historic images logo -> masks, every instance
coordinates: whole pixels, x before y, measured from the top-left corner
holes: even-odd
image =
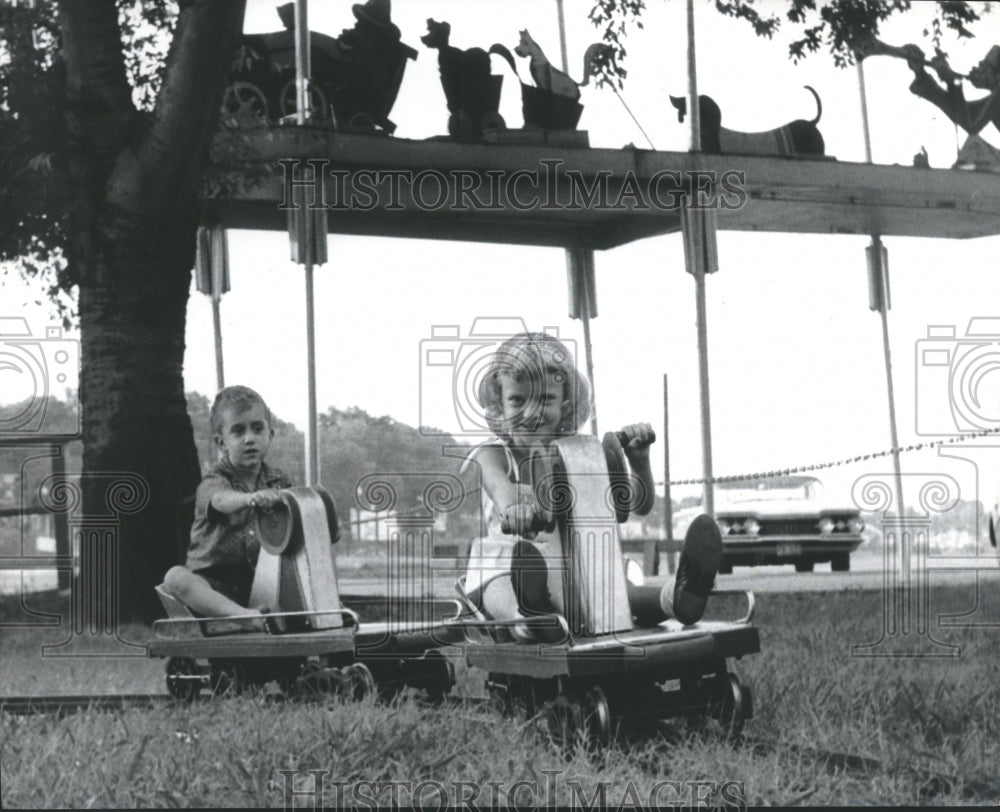
[[[939,436],[974,433],[1000,430],[1000,317],[974,317],[969,320],[964,335],[957,335],[956,325],[928,325],[927,338],[916,341],[916,432],[921,435]]]
[[[385,781],[331,781],[329,769],[279,770],[282,782],[272,781],[272,785],[283,788],[285,810],[308,808],[317,809],[361,806],[385,808],[485,809],[520,808],[619,809],[626,807],[635,809],[690,808],[747,808],[745,784],[740,781],[688,780],[665,780],[657,782],[647,789],[629,781],[622,787],[603,780],[589,786],[575,778],[569,778],[560,770],[540,770],[543,778],[511,782],[499,781],[474,782],[470,781],[403,780]]]
[[[496,355],[504,342],[516,334],[528,332],[524,320],[516,317],[477,317],[463,337],[461,325],[432,325],[430,338],[420,341],[420,414],[421,432],[427,434],[449,433],[454,437],[492,436],[494,432],[478,399],[478,393],[484,378],[490,370],[508,362]],[[562,362],[577,368],[577,346],[572,340],[560,339],[562,346],[570,354]],[[433,407],[444,402],[449,395],[453,408],[453,421],[445,425],[439,423],[447,417]],[[543,332],[559,339],[558,328],[546,327]]]
[[[361,212],[377,209],[387,211],[548,211],[600,210],[621,211],[735,210],[743,207],[748,200],[743,170],[682,170],[662,169],[642,177],[630,169],[617,175],[607,168],[586,173],[566,166],[561,159],[542,159],[535,168],[471,170],[463,169],[436,170],[329,169],[330,159],[281,159],[284,183],[284,199],[279,209],[294,209],[303,204],[312,209],[347,210]]]
[[[69,426],[53,427],[47,419],[50,397],[59,387],[70,388],[78,378],[80,353],[78,341],[63,337],[61,328],[52,326],[46,328],[44,337],[34,335],[23,317],[0,317],[0,394],[4,401],[4,410],[0,414],[0,436],[30,434],[77,434],[79,430],[79,417]]]

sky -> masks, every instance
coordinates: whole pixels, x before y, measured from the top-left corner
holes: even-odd
[[[805,467],[885,452],[891,447],[881,320],[868,306],[864,237],[718,232],[719,271],[706,280],[714,474],[724,476]],[[582,323],[568,317],[564,251],[557,248],[329,235],[329,261],[315,271],[318,408],[354,406],[404,422],[457,430],[451,372],[426,365],[427,348],[460,345],[476,318],[519,318],[531,329],[555,328],[583,360]],[[644,240],[596,254],[598,315],[591,324],[598,433],[639,421],[650,421],[660,436],[653,469],[663,472],[664,375],[669,393],[670,479],[695,479],[702,475],[694,280],[684,270],[681,236],[677,234]],[[973,317],[998,316],[1000,237],[952,240],[886,237],[893,303],[888,320],[900,446],[938,440],[953,426],[943,368],[921,364],[929,327],[954,328],[953,358],[982,354],[979,416],[984,425],[1000,425],[1000,366],[996,341],[962,340]],[[820,128],[828,155],[843,163],[865,161],[857,69],[837,69],[824,51],[794,65],[786,56],[792,30],[784,27],[772,41],[757,38],[748,24],[721,17],[708,0],[694,0],[699,89],[720,103],[725,127],[753,133],[816,114],[809,84],[823,100]],[[304,429],[306,422],[305,298],[303,269],[290,262],[284,233],[229,232],[232,289],[221,302],[226,382],[256,387],[279,416]],[[407,1],[393,4],[393,20],[420,56],[409,64],[391,117],[398,125],[394,138],[421,139],[445,134],[448,117],[434,53],[419,43],[429,17],[450,22],[453,46],[516,45],[519,30],[527,28],[555,65],[560,63],[556,0]],[[687,90],[685,2],[648,0],[642,28],[628,33],[627,79],[621,95],[658,150],[686,151],[688,135],[667,98]],[[923,146],[933,168],[951,167],[962,135],[935,107],[907,91],[912,73],[899,58],[871,57],[865,70],[873,162],[908,165]],[[928,450],[904,452],[900,463],[914,489],[940,472],[956,477],[963,500],[1000,494],[1000,446],[980,441],[947,446],[958,460]],[[581,125],[594,147],[650,146],[611,89],[583,88]],[[210,300],[191,288],[184,376],[187,388],[211,396],[216,388]],[[582,51],[600,36],[587,19],[590,0],[564,0],[570,75],[582,79]],[[1000,37],[1000,12],[977,24],[975,41],[946,44],[954,69],[966,73]],[[840,465],[818,472],[844,502],[861,476],[893,472],[889,456],[862,464]],[[28,318],[36,335],[55,320],[50,309],[7,274],[3,301]],[[914,41],[931,52],[920,30],[930,22],[930,8],[917,8],[882,28],[881,39],[896,46]],[[309,8],[312,29],[334,36],[352,25],[351,2],[314,0]],[[508,66],[495,58],[492,71],[506,75],[500,110],[510,127],[520,126],[520,98]],[[248,0],[247,33],[277,29],[276,0]],[[459,326],[459,338],[432,338],[441,326]],[[982,136],[1000,147],[1000,135],[990,126]],[[780,13],[784,2],[763,3]]]

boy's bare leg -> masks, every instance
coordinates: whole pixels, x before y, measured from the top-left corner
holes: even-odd
[[[250,609],[239,604],[217,591],[202,577],[182,566],[175,566],[168,571],[164,579],[164,585],[169,593],[180,600],[193,611],[208,617],[224,617],[257,614],[263,614],[257,609]],[[238,622],[234,625],[241,628],[251,628],[265,630],[264,620],[259,621]]]

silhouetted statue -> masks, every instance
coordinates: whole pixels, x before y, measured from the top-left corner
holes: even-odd
[[[549,130],[572,130],[576,128],[584,108],[579,102],[581,87],[588,85],[591,77],[596,75],[596,61],[611,47],[604,43],[592,43],[585,52],[583,62],[583,79],[579,82],[551,64],[539,45],[534,41],[527,30],[520,30],[518,43],[513,52],[529,59],[529,70],[534,86],[521,81],[522,105],[525,126]],[[496,52],[506,58],[516,75],[517,68],[509,51],[501,46],[496,46]]]
[[[817,107],[816,116],[810,120],[798,119],[771,130],[760,132],[746,132],[731,130],[722,126],[722,116],[720,106],[709,96],[699,94],[700,149],[705,152],[719,154],[767,155],[816,158],[824,156],[825,148],[824,140],[817,126],[822,114],[822,106],[819,96],[811,86],[804,86],[813,94]],[[687,98],[682,96],[670,96],[671,103],[678,112],[678,121],[683,122],[687,112]]]
[[[503,77],[491,73],[490,53],[510,53],[502,46],[494,44],[489,51],[476,47],[462,50],[450,44],[450,23],[427,19],[428,33],[420,39],[424,45],[438,50],[438,62],[442,85],[450,114],[448,129],[451,136],[461,140],[473,140],[480,137],[484,129],[504,129],[505,123],[498,111]]]
[[[1000,170],[1000,151],[979,136],[980,131],[991,123],[1000,132],[1000,45],[993,46],[982,60],[965,76],[954,71],[949,65],[945,56],[941,52],[928,60],[919,46],[911,43],[901,47],[888,45],[872,35],[855,44],[855,53],[860,60],[873,55],[887,55],[905,59],[915,75],[910,87],[912,93],[933,103],[958,126],[967,132],[969,137],[960,150],[955,167]],[[961,83],[966,79],[976,88],[987,91],[987,95],[979,99],[967,100]],[[927,67],[933,68],[938,77],[937,81],[928,73]]]
[[[368,0],[363,4],[352,5],[356,25],[342,31],[337,38],[310,31],[311,81],[310,91],[315,120],[330,120],[329,107],[338,127],[373,132],[378,126],[390,134],[396,127],[388,118],[399,89],[407,60],[417,58],[417,52],[400,41],[400,30],[390,20],[390,0]],[[261,34],[244,35],[224,103],[225,112],[233,113],[249,108],[273,122],[296,112],[295,68],[294,3],[288,2],[276,8],[285,30]]]
[[[1000,45],[993,46],[984,58],[964,77],[952,70],[944,56],[939,54],[928,62],[918,46],[910,44],[903,47],[909,66],[915,75],[910,87],[911,92],[933,103],[953,121],[970,135],[977,135],[990,122],[1000,131]],[[966,100],[961,79],[966,77],[971,85],[989,92],[985,97],[973,100]],[[925,70],[928,64],[933,67],[940,80],[940,84]]]

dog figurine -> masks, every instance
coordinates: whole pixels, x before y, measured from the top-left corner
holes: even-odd
[[[815,118],[809,121],[799,119],[772,130],[755,133],[746,133],[721,127],[721,111],[717,103],[709,96],[699,95],[699,106],[702,150],[709,153],[768,155],[791,157],[806,156],[815,157],[824,156],[825,146],[823,138],[816,125],[822,116],[822,104],[819,96],[812,87],[806,86],[816,99],[817,111]],[[678,110],[678,121],[683,122],[687,111],[687,97],[670,96],[671,103]]]
[[[442,75],[457,76],[465,76],[471,83],[490,75],[490,56],[484,49],[476,47],[463,50],[449,44],[451,27],[449,23],[444,21],[439,22],[429,18],[427,22],[428,32],[421,38],[421,42],[427,47],[438,50],[438,65]]]
[[[510,52],[503,46],[494,44],[489,52],[477,46],[463,50],[449,44],[451,28],[449,23],[428,18],[427,22],[428,32],[420,40],[425,46],[438,50],[438,64],[449,113],[449,135],[462,140],[474,140],[481,136],[484,129],[502,129],[506,126],[498,112],[503,77],[491,73],[490,53],[500,53],[511,62]]]

